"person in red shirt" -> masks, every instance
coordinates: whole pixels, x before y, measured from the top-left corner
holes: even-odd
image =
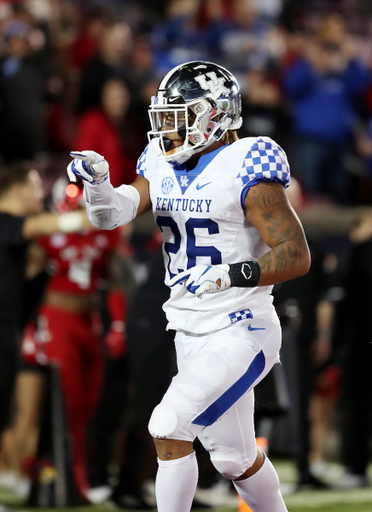
[[[92,58],[98,54],[103,32],[113,21],[113,13],[109,6],[101,5],[97,5],[89,8],[87,12],[81,12],[81,20],[79,30],[76,37],[71,45],[71,59],[73,67],[79,70],[79,71],[85,67]]]
[[[25,362],[43,365],[58,363],[59,367],[68,427],[72,443],[73,470],[76,483],[80,494],[86,498],[89,486],[86,476],[84,444],[86,426],[95,411],[101,389],[105,354],[111,357],[122,357],[125,351],[124,326],[126,305],[124,294],[113,271],[119,267],[112,260],[122,257],[117,253],[121,237],[121,230],[101,231],[93,228],[72,234],[56,234],[38,239],[33,258],[48,268],[51,276],[46,287],[44,300],[38,312],[36,321],[27,325],[22,342],[22,354]],[[20,373],[18,380],[18,414],[14,425],[15,437],[20,443],[19,429],[24,430],[24,413],[30,406],[22,402],[22,390],[28,387],[27,369]],[[106,278],[107,282],[107,308],[112,321],[103,343],[103,330],[99,313],[98,292]],[[77,186],[69,184],[67,190],[70,206],[76,207],[81,192]],[[40,403],[38,397],[34,396],[35,401]]]
[[[88,110],[81,118],[79,123],[77,137],[75,143],[75,147],[90,148],[101,154],[109,155],[110,160],[110,174],[112,182],[114,186],[119,186],[124,183],[129,184],[135,179],[136,157],[135,149],[131,148],[129,144],[124,148],[122,137],[122,132],[125,131],[125,122],[130,103],[130,97],[128,89],[123,81],[115,78],[107,81],[103,88],[100,107]],[[126,139],[130,140],[133,138],[133,134],[128,133]]]

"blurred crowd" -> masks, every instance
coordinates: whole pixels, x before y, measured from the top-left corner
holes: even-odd
[[[71,457],[71,503],[93,503],[109,499],[121,509],[154,509],[143,483],[154,479],[154,450],[146,427],[150,416],[175,372],[172,334],[166,331],[161,307],[167,296],[162,273],[161,236],[148,216],[110,234],[84,226],[80,218],[63,216],[84,211],[81,186],[68,184],[66,174],[70,151],[90,149],[106,156],[113,186],[134,182],[137,159],[147,144],[148,106],[161,78],[176,65],[193,60],[210,60],[226,67],[239,79],[243,97],[243,122],[239,137],[269,136],[279,143],[288,155],[293,179],[287,193],[307,232],[313,263],[309,275],[274,287],[274,298],[283,328],[282,366],[256,390],[257,435],[268,439],[270,451],[294,458],[298,471],[297,488],[362,487],[370,485],[367,474],[372,423],[370,365],[372,361],[372,105],[372,3],[361,0],[0,0],[0,215],[0,272],[0,292],[6,295],[8,287],[25,286],[12,321],[18,333],[9,335],[9,314],[0,314],[0,367],[8,367],[14,354],[6,340],[20,340],[20,357],[0,384],[1,418],[0,483],[37,505],[41,503],[40,487],[59,479],[45,469],[58,465],[54,438],[60,437],[49,416],[57,415],[64,434],[62,448]],[[23,248],[17,280],[4,280],[6,242]],[[55,217],[49,228],[31,230],[10,220],[13,215],[27,219],[44,209]],[[217,488],[221,483],[200,446],[200,489]],[[30,185],[31,178],[37,176],[43,205],[27,207],[17,187]],[[339,462],[344,469],[336,484],[328,479],[327,464],[331,459]],[[55,394],[56,374],[63,399],[58,409]],[[328,447],[330,430],[338,434],[337,446]],[[28,270],[23,283],[18,282],[21,270]],[[9,235],[19,229],[19,237]]]

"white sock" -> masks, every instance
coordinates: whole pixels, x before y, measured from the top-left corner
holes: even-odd
[[[169,461],[158,460],[158,470],[156,478],[155,489],[158,512],[190,512],[191,507],[197,485],[198,477],[198,467],[195,452],[182,458]]]
[[[252,509],[252,512],[288,512],[279,488],[279,479],[276,471],[270,460],[266,457],[263,465],[254,475],[244,480],[232,481],[238,493],[246,504]]]

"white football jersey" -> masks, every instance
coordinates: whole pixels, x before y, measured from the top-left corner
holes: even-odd
[[[208,264],[234,263],[257,259],[270,250],[255,227],[246,220],[244,208],[244,199],[249,188],[261,181],[276,181],[288,186],[290,181],[288,160],[284,152],[272,139],[266,137],[242,139],[200,157],[198,164],[193,170],[186,171],[185,165],[174,166],[156,157],[156,152],[160,152],[158,141],[154,140],[148,145],[138,161],[137,172],[149,181],[150,193],[155,220],[162,233],[165,268],[165,283],[180,272],[199,264]],[[225,328],[261,306],[272,300],[271,292],[272,286],[245,288],[232,287],[219,293],[206,294],[200,299],[186,290],[182,283],[171,288],[170,298],[163,306],[168,322],[168,328],[199,335]]]

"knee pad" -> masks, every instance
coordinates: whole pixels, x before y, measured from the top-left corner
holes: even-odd
[[[257,447],[254,445],[253,449],[249,449],[242,453],[240,451],[228,448],[220,449],[217,448],[210,452],[211,461],[218,472],[227,479],[233,480],[238,478],[245,473],[245,471],[253,465],[257,456]]]
[[[148,429],[152,437],[160,439],[166,438],[172,435],[176,430],[178,421],[176,413],[170,405],[161,403],[156,406],[152,414],[149,422]]]

